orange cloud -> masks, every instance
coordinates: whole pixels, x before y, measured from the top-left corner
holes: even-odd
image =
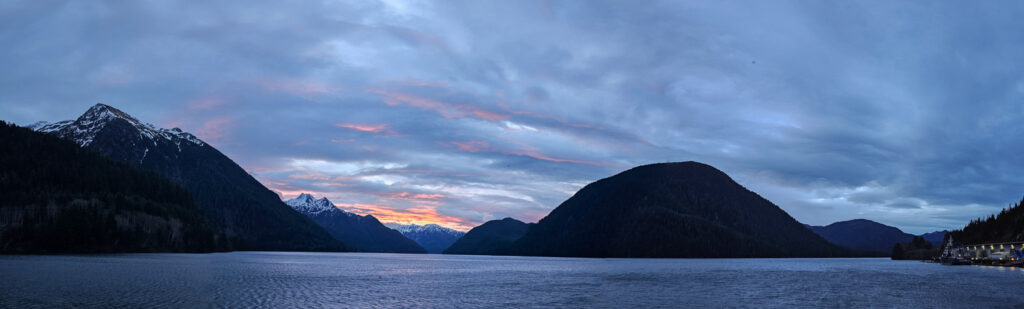
[[[357,203],[336,203],[336,205],[350,212],[362,215],[372,215],[382,222],[388,223],[409,224],[418,224],[420,225],[433,223],[455,229],[465,231],[470,229],[478,224],[477,222],[472,222],[462,218],[438,214],[435,206],[419,205],[413,208],[401,209],[388,206],[371,204]]]

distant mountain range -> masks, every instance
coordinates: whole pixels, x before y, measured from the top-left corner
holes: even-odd
[[[890,256],[895,244],[911,242],[915,235],[906,233],[897,228],[866,219],[857,219],[846,221],[837,222],[826,226],[817,226],[805,225],[810,229],[830,242],[844,247],[880,256]],[[937,245],[942,241],[946,231],[938,231],[924,234],[926,240]]]
[[[946,234],[950,231],[946,230],[941,231],[937,231],[918,235],[923,237],[927,241],[933,244],[937,248],[942,246]]]
[[[277,196],[216,149],[192,135],[179,129],[163,129],[142,122],[124,112],[104,104],[97,104],[76,119],[52,123],[38,123],[32,126],[35,130],[63,138],[112,160],[157,173],[179,185],[189,192],[203,214],[219,232],[225,234],[231,250],[308,251],[343,251],[347,248],[310,219],[287,206]]]
[[[912,241],[914,235],[908,234],[903,232],[897,228],[881,224],[873,221],[862,219],[857,219],[846,221],[838,222],[825,226],[807,226],[813,231],[827,240],[835,244],[852,249],[872,253],[879,256],[889,256],[895,244]]]
[[[205,252],[226,250],[224,236],[218,233],[202,214],[187,191],[157,174],[112,161],[69,141],[0,122],[0,229],[0,253],[100,253],[123,252]]]
[[[428,224],[424,225],[410,224],[402,225],[390,223],[384,225],[399,232],[406,237],[414,241],[423,247],[429,253],[440,253],[451,245],[466,233],[448,228],[435,224]]]
[[[483,224],[472,229],[456,241],[449,247],[442,252],[446,254],[492,255],[505,254],[512,254],[509,250],[512,244],[524,235],[531,225],[512,218],[504,218],[506,219],[488,221]]]
[[[893,227],[862,219],[834,223],[827,226],[803,226],[770,201],[744,188],[716,168],[697,162],[663,163],[640,166],[585,186],[534,225],[509,218],[489,221],[465,234],[436,225],[384,225],[372,216],[360,216],[340,210],[331,201],[305,194],[285,202],[212,146],[182,130],[157,128],[105,104],[96,104],[78,118],[54,123],[40,122],[29,127],[38,132],[3,124],[0,178],[0,252],[201,252],[234,250],[305,251],[340,251],[523,255],[577,257],[811,257],[885,255],[898,243],[910,241],[913,236]],[[987,219],[973,221],[962,230],[949,232],[957,243],[1024,240],[1022,206],[1017,205]],[[941,244],[946,231],[923,234],[921,239]]]
[[[708,165],[696,162],[654,164],[637,167],[587,185],[537,223],[528,227],[523,235],[505,247],[487,248],[464,246],[463,240],[475,235],[475,229],[454,244],[446,253],[502,254],[574,257],[819,257],[855,255],[852,251],[832,244],[812,232],[769,201],[739,185],[724,173]],[[522,228],[525,224],[502,220],[507,224]]]
[[[325,197],[318,199],[307,193],[303,193],[295,198],[285,201],[287,205],[310,218],[329,232],[331,236],[348,245],[351,249],[361,252],[408,253],[427,253],[425,249],[399,232],[385,226],[371,215],[362,216],[344,211],[340,209]]]

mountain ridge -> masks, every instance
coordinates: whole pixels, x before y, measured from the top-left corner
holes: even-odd
[[[804,225],[809,229],[832,243],[848,248],[865,252],[871,252],[878,256],[889,256],[894,245],[898,243],[906,243],[912,241],[915,236],[921,236],[937,247],[947,231],[938,231],[917,235],[904,232],[898,228],[867,219],[853,219],[835,222],[825,226]]]
[[[459,239],[466,233],[431,223],[426,225],[408,224],[402,225],[393,223],[389,223],[384,226],[386,226],[400,232],[405,236],[421,245],[429,253],[441,253]]]
[[[74,142],[8,124],[0,120],[0,197],[0,252],[21,254],[155,252],[210,252],[226,250],[226,242],[202,214],[186,190],[157,174],[111,160],[81,147]]]
[[[107,158],[158,173],[188,190],[204,214],[214,226],[228,237],[232,250],[301,251],[345,251],[345,245],[337,241],[316,223],[282,203],[277,195],[268,189],[220,151],[191,134],[178,129],[163,129],[144,123],[124,112],[105,104],[96,104],[75,120],[35,125],[36,130],[72,141]]]
[[[510,254],[509,247],[524,234],[532,224],[525,223],[521,221],[511,218],[503,218],[505,219],[487,221],[479,226],[473,228],[443,251],[444,254],[488,255],[505,255]]]
[[[342,210],[325,197],[316,200],[311,193],[300,193],[296,198],[285,200],[285,204],[308,217],[326,230],[331,236],[348,245],[357,252],[408,253],[427,253],[426,249],[397,231],[387,227],[371,215],[359,215]]]
[[[807,229],[776,205],[738,184],[722,171],[703,163],[689,161],[643,165],[588,184],[534,225],[508,249],[511,254],[568,257],[823,257],[855,255],[848,250],[834,245]]]

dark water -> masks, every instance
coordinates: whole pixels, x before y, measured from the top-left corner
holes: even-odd
[[[507,307],[540,306],[563,307],[896,307],[1024,307],[1024,269],[968,266],[944,266],[920,262],[873,259],[586,259],[424,255],[237,252],[218,254],[141,254],[93,256],[0,256],[0,307],[130,307],[134,308],[193,307]]]

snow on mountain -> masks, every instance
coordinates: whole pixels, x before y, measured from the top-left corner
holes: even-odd
[[[325,197],[316,200],[310,193],[302,193],[294,199],[283,201],[288,205],[294,209],[306,215],[315,215],[327,212],[336,211],[344,213],[351,216],[354,215],[338,208],[329,200]]]
[[[416,224],[407,224],[403,225],[392,223],[385,224],[385,225],[400,232],[404,234],[409,233],[420,233],[424,232],[435,233],[441,233],[459,236],[463,235],[465,233],[459,231],[448,228],[435,224],[418,225]]]
[[[301,193],[295,198],[283,201],[287,205],[307,216],[326,230],[335,238],[352,247],[355,251],[364,252],[417,253],[426,253],[426,250],[414,241],[406,237],[402,233],[386,227],[371,215],[359,215],[341,210],[325,197],[317,199],[308,193]]]
[[[42,121],[28,126],[28,128],[45,133],[53,133],[64,138],[69,139],[84,147],[92,143],[98,133],[113,121],[124,120],[136,129],[139,135],[150,140],[156,146],[156,139],[164,139],[177,145],[180,151],[181,143],[185,142],[202,146],[206,144],[193,135],[178,128],[168,129],[159,128],[149,123],[143,123],[130,115],[110,106],[101,103],[93,106],[85,113],[75,120],[68,120],[52,123]]]
[[[413,224],[402,225],[391,223],[385,225],[399,232],[406,237],[418,243],[430,253],[440,253],[465,234],[464,232],[458,231],[435,224],[418,225]]]

